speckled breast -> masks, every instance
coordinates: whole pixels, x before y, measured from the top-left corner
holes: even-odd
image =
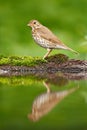
[[[49,41],[43,38],[37,33],[32,33],[33,38],[35,42],[39,45],[44,48],[50,48]]]

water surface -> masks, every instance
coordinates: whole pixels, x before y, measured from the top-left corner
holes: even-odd
[[[73,73],[69,74],[70,73],[64,73],[58,72],[54,73],[54,72],[45,74],[41,72],[41,73],[28,74],[14,75],[16,76],[8,75],[9,76],[1,75],[0,78],[0,105],[0,127],[2,130],[13,129],[18,129],[16,130],[25,129],[36,129],[40,130],[49,129],[58,129],[63,130],[61,129],[68,130],[72,129],[76,130],[78,129],[80,130],[87,129],[87,74],[85,73],[81,74],[77,73],[77,74]]]

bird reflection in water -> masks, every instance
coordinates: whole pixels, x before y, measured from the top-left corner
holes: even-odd
[[[49,86],[49,84],[47,84],[44,82],[45,87],[46,85],[47,91],[47,92],[38,96],[34,101],[32,107],[32,113],[30,114],[28,114],[28,118],[33,121],[37,121],[41,119],[40,118],[47,114],[49,112],[57,105],[58,105],[58,103],[62,101],[65,97],[72,93],[76,91],[79,87],[69,89],[69,90],[60,91],[56,92],[51,92]]]

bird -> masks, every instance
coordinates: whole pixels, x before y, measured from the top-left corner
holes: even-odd
[[[32,31],[32,35],[35,42],[42,47],[46,49],[47,49],[47,53],[44,55],[43,59],[46,59],[53,49],[59,49],[68,50],[73,52],[77,54],[79,53],[65,45],[57,36],[54,36],[56,35],[52,33],[52,31],[45,26],[41,24],[38,20],[32,20],[26,25],[30,27],[31,27]]]

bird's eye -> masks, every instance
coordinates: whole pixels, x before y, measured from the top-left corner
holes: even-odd
[[[33,23],[36,24],[36,22]]]

